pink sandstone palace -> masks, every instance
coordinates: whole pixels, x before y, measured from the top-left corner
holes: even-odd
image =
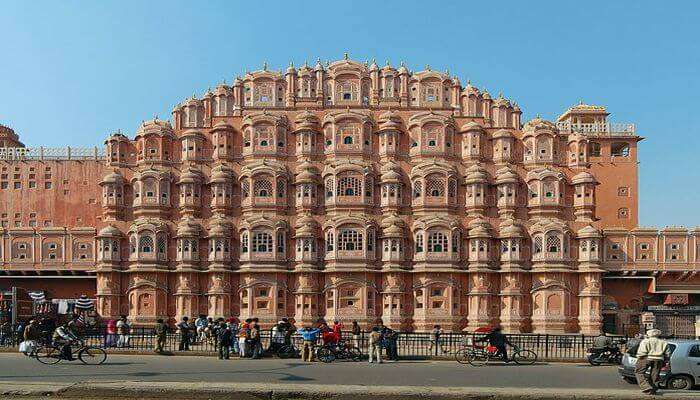
[[[637,134],[634,124],[610,124],[605,107],[580,104],[567,109],[554,123],[538,117],[522,124],[519,105],[428,67],[420,72],[345,59],[277,72],[263,68],[184,101],[172,110],[172,122],[158,119],[143,122],[131,138],[118,132],[107,137],[104,149],[26,148],[10,128],[0,127],[0,213],[0,289],[13,286],[44,291],[49,298],[75,298],[83,294],[95,300],[97,313],[106,318],[125,314],[137,324],[151,325],[156,319],[198,315],[256,317],[268,325],[286,315],[304,323],[322,318],[371,324],[379,318],[395,329],[425,331],[437,323],[450,330],[470,330],[489,324],[499,324],[508,332],[569,333],[597,334],[605,326],[607,331],[626,333],[640,329],[640,315],[655,309],[657,323],[692,327],[700,280],[700,231],[669,227],[660,230],[638,227]]]

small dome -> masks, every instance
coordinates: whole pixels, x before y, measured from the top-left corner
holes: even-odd
[[[306,160],[297,166],[296,170],[295,183],[315,183],[319,181],[319,176],[317,168],[313,164]]]
[[[491,227],[489,223],[485,219],[477,218],[473,220],[468,224],[468,233],[469,237],[492,237],[491,231]]]
[[[197,107],[202,106],[202,104],[201,100],[197,99],[193,96],[192,97],[185,101],[184,104],[185,107],[193,106]]]
[[[113,183],[118,184],[124,182],[124,178],[120,173],[119,171],[115,170],[114,170],[108,174],[102,179],[101,183]]]
[[[213,183],[221,183],[221,182],[225,183],[231,181],[233,177],[232,172],[229,168],[222,164],[220,164],[211,169],[211,173],[210,182]]]
[[[208,228],[209,234],[208,232],[209,237],[229,237],[231,234],[232,225],[224,218],[220,217],[214,217],[209,224]]]
[[[382,229],[382,232],[384,237],[403,237],[404,235],[404,229],[396,224],[392,224]]]
[[[305,110],[297,115],[295,118],[295,131],[318,131],[319,119],[315,114],[307,110]]]
[[[519,175],[508,167],[504,167],[496,171],[496,179],[495,184],[511,183],[517,183],[519,180]]]
[[[480,183],[488,181],[488,174],[486,170],[479,164],[475,164],[467,169],[465,172],[465,183],[469,184],[470,183]]]
[[[228,86],[224,84],[219,84],[215,89],[214,94],[218,96],[223,95],[229,95],[231,92],[231,88]]]
[[[122,233],[119,229],[112,225],[107,225],[99,231],[97,236],[100,237],[121,237]]]
[[[378,121],[378,132],[387,131],[395,131],[402,132],[402,120],[399,114],[393,110],[389,110],[379,115]]]
[[[179,177],[178,184],[185,183],[196,183],[201,182],[202,176],[201,172],[197,170],[190,168],[186,168],[188,169],[183,170]]]
[[[524,232],[521,226],[513,219],[509,218],[502,221],[499,227],[499,237],[504,238],[519,238],[524,237]]]
[[[550,121],[545,120],[539,117],[536,117],[525,124],[522,131],[529,132],[533,132],[539,130],[543,130],[556,131],[556,125]]]
[[[599,230],[590,225],[588,225],[578,230],[577,235],[580,238],[600,238],[601,234]]]
[[[222,120],[218,122],[212,127],[211,131],[217,131],[221,130],[232,131],[234,130],[234,127]]]
[[[174,136],[173,131],[171,124],[167,121],[157,119],[153,119],[155,120],[144,121],[138,129],[136,135],[136,137],[153,134],[164,136]]]
[[[200,227],[193,218],[185,217],[178,223],[177,230],[177,237],[194,237],[199,236],[200,232]]]
[[[597,183],[597,182],[594,176],[587,172],[580,172],[572,177],[571,182],[574,185],[588,183],[594,184]]]
[[[473,121],[471,121],[467,123],[463,125],[462,124],[461,130],[462,132],[475,131],[481,131],[484,129],[482,125]]]
[[[496,131],[495,131],[492,136],[494,139],[501,138],[512,138],[515,136],[508,130],[504,129],[500,129]]]

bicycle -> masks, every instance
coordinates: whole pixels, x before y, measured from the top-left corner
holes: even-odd
[[[71,354],[85,365],[99,365],[105,362],[107,357],[107,352],[103,349],[98,347],[86,345],[84,341],[80,340],[76,342],[80,345],[72,349]],[[39,345],[36,349],[30,356],[35,358],[40,362],[44,364],[51,365],[56,364],[63,360],[66,360],[61,351],[61,347],[51,344],[49,345]]]
[[[467,361],[470,365],[477,366],[482,366],[487,364],[492,360],[499,359],[501,358],[501,354],[495,346],[490,346],[490,345],[480,349],[476,348],[468,354]],[[508,361],[512,361],[519,365],[533,365],[537,360],[537,354],[533,351],[526,349],[521,349],[518,347],[514,347],[514,351]]]
[[[343,342],[336,344],[326,344],[316,347],[315,351],[315,355],[317,359],[325,363],[330,363],[337,359],[342,360],[351,360],[356,362],[362,360],[362,353],[358,348]]]

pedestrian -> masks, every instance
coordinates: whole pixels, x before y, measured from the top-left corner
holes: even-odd
[[[12,341],[12,326],[10,321],[6,319],[0,323],[0,346],[6,345]]]
[[[230,347],[232,336],[231,330],[224,321],[221,321],[216,333],[217,337],[218,351],[218,355],[219,359],[224,359],[228,360],[230,356]]]
[[[292,336],[296,333],[297,329],[295,325],[295,318],[291,318],[286,321],[286,328],[284,340],[284,344],[288,346],[292,344]]]
[[[130,335],[130,326],[125,315],[121,315],[119,320],[117,321],[116,325],[118,337],[117,346],[121,348],[125,347],[129,347]]]
[[[163,319],[157,319],[155,331],[156,335],[156,347],[155,352],[160,354],[163,353],[163,349],[166,343],[168,330],[168,326],[165,324]]]
[[[227,324],[231,332],[231,347],[234,354],[239,354],[240,352],[238,339],[239,327],[240,327],[239,322],[236,317],[231,317],[227,319]]]
[[[190,344],[190,326],[188,322],[189,318],[187,316],[183,316],[181,322],[176,326],[179,330],[180,334],[179,351],[188,351]]]
[[[311,326],[307,326],[302,328],[299,332],[303,339],[302,356],[302,361],[312,362],[313,358],[313,353],[318,337],[318,336],[321,331],[319,328],[312,328]]]
[[[275,353],[285,344],[286,322],[281,320],[272,327],[271,334],[269,349],[270,353]]]
[[[117,320],[111,319],[107,321],[106,330],[105,347],[112,347],[116,345],[117,339],[117,327],[116,329]]]
[[[637,360],[635,368],[635,376],[640,387],[643,393],[653,395],[658,389],[659,375],[668,351],[668,342],[659,338],[661,331],[657,329],[650,329],[646,335],[647,337],[640,342],[636,355]],[[645,373],[647,369],[651,369],[648,379]]]
[[[354,347],[361,349],[360,344],[361,346],[361,338],[362,332],[361,328],[359,324],[356,320],[352,320],[352,338]]]
[[[195,324],[197,339],[195,340],[201,341],[203,342],[206,338],[206,334],[205,330],[207,327],[208,322],[206,316],[202,314],[201,314],[196,318],[195,323]]]
[[[250,332],[250,340],[252,351],[251,359],[258,359],[262,357],[263,353],[262,345],[261,340],[260,327],[257,322],[257,319],[253,319],[253,325]]]
[[[434,325],[434,327],[430,334],[430,347],[429,351],[432,355],[433,352],[433,348],[435,348],[435,355],[437,355],[439,350],[440,350],[440,338],[442,334],[442,330],[440,325]]]
[[[248,318],[240,325],[238,334],[239,350],[239,356],[242,358],[247,357],[249,352],[247,344],[250,339],[250,331],[252,319]]]
[[[398,339],[398,333],[392,329],[386,326],[381,321],[380,326],[380,331],[382,335],[382,340],[384,347],[386,351],[387,358],[393,361],[398,361],[397,343]]]
[[[369,337],[370,340],[369,363],[372,363],[374,359],[373,357],[376,357],[377,363],[382,363],[381,350],[381,344],[382,336],[380,330],[378,326],[374,326],[371,331]]]

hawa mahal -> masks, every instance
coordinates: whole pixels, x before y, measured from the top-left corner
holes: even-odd
[[[644,310],[693,303],[699,287],[700,231],[669,227],[660,230],[638,227],[638,135],[634,125],[609,123],[605,107],[578,104],[563,112],[555,122],[537,117],[523,124],[518,104],[427,67],[421,71],[351,61],[343,60],[277,72],[264,67],[175,106],[171,120],[145,120],[134,134],[115,133],[106,138],[104,148],[26,148],[11,128],[0,127],[0,241],[0,286],[41,290],[53,298],[92,297],[102,318],[125,314],[137,324],[153,324],[156,319],[198,315],[258,317],[267,325],[287,315],[305,323],[321,318],[370,324],[380,318],[390,327],[424,332],[437,323],[450,330],[469,330],[498,322],[507,332],[584,333],[638,329]]]

